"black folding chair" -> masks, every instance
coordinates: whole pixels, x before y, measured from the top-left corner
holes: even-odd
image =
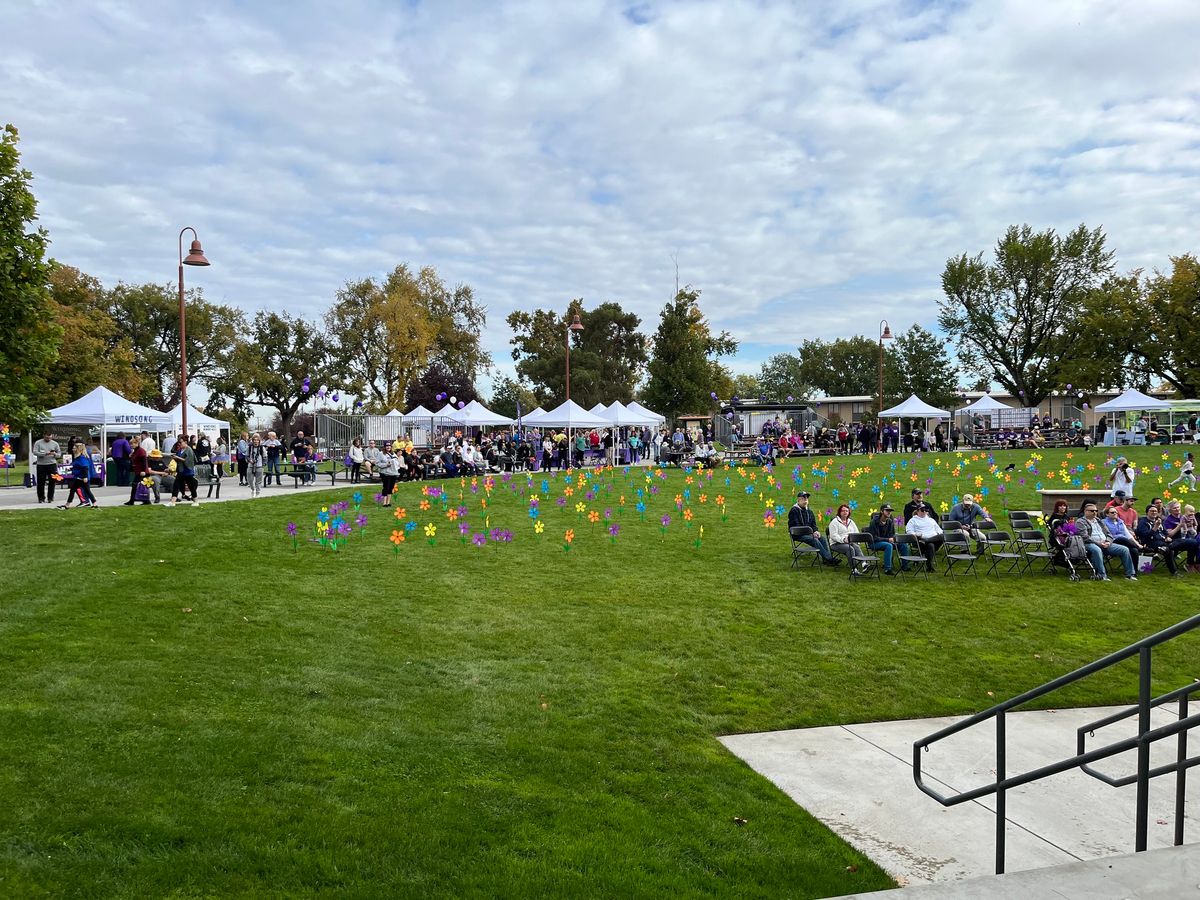
[[[927,559],[923,553],[921,541],[917,535],[909,534],[897,534],[895,538],[895,549],[893,557],[893,566],[900,576],[916,577],[919,572],[924,578],[928,579]]]
[[[961,574],[972,574],[978,577],[978,573],[975,569],[977,558],[970,545],[969,535],[960,528],[945,531],[943,549],[944,555],[947,565],[944,576],[954,576],[956,567],[961,567]]]
[[[791,567],[796,567],[805,557],[809,557],[809,567],[814,567],[819,565],[821,561],[821,551],[816,547],[804,542],[801,538],[810,537],[815,533],[811,527],[803,526],[797,526],[788,529],[792,545],[792,560]]]
[[[872,548],[874,537],[868,533],[848,533],[847,538],[851,551],[857,545],[863,554],[859,556],[854,556],[852,551],[850,558],[849,575],[852,581],[855,576],[879,578],[882,565],[882,560]]]
[[[1021,551],[1014,544],[1011,535],[1007,532],[996,530],[985,532],[986,541],[985,546],[986,554],[990,563],[987,574],[1019,574],[1024,561]],[[999,571],[1001,566],[1005,566],[1003,571]]]
[[[1027,572],[1031,570],[1036,561],[1040,561],[1044,564],[1042,571],[1053,575],[1055,553],[1048,545],[1044,534],[1039,530],[1029,529],[1016,532],[1016,544],[1024,559],[1022,571]]]

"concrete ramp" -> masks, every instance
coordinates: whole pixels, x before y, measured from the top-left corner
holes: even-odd
[[[993,797],[945,808],[916,788],[912,776],[912,742],[959,720],[955,718],[933,718],[737,735],[720,738],[724,745],[825,824],[892,874],[902,886],[954,882],[994,874],[995,820]],[[1114,789],[1075,769],[1008,792],[1006,872],[1010,873],[1129,854],[1134,850],[1134,785]],[[1119,709],[1112,707],[1011,713],[1007,717],[1007,769],[1010,776],[1075,754],[1075,728]],[[985,723],[933,746],[922,763],[927,780],[948,794],[972,788],[995,780],[995,728]],[[1175,777],[1170,774],[1151,781],[1149,848],[1169,848],[1173,844]],[[1200,769],[1193,769],[1188,783],[1184,841],[1200,841],[1200,823],[1196,805],[1200,797]],[[1097,733],[1094,746],[1136,734],[1136,717]],[[1103,761],[1098,767],[1110,775],[1131,774],[1136,768],[1132,752]],[[1173,739],[1155,745],[1152,765],[1174,761],[1177,746]],[[1177,710],[1155,709],[1151,726],[1164,725],[1176,719]],[[1200,899],[1199,879],[1190,888]],[[1040,896],[1074,896],[1036,893]]]

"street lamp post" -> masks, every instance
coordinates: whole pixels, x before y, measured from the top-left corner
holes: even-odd
[[[892,340],[893,336],[889,325],[886,320],[881,320],[880,327],[878,369],[878,418],[881,422],[884,403],[883,376],[884,340]]]
[[[181,395],[181,431],[184,436],[188,435],[187,418],[188,410],[185,311],[184,265],[197,266],[206,266],[211,265],[204,255],[198,236],[194,228],[189,226],[182,229],[179,235],[179,257],[178,280],[179,312],[179,332],[181,363],[180,373],[181,377],[180,387]],[[188,255],[184,257],[182,245],[183,235],[189,230],[193,236]]]
[[[565,336],[566,358],[566,401],[570,400],[570,333],[584,330],[579,314],[577,312],[573,317],[572,321],[566,329]]]

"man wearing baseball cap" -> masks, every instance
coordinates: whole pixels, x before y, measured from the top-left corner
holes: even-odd
[[[831,566],[838,566],[841,561],[833,556],[824,538],[820,536],[820,531],[814,514],[809,508],[810,493],[802,491],[797,494],[796,502],[789,512],[788,521],[789,532],[794,539],[813,547],[818,550],[824,564]],[[797,528],[807,528],[810,532],[797,536],[793,530]]]

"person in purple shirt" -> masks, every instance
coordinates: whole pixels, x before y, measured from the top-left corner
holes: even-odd
[[[1189,505],[1185,510],[1178,500],[1171,500],[1167,507],[1167,513],[1163,521],[1163,528],[1170,543],[1170,548],[1177,553],[1186,551],[1188,571],[1196,571],[1200,560],[1200,536],[1197,532],[1197,522],[1194,508]]]
[[[111,446],[110,451],[116,471],[116,484],[123,487],[128,486],[131,469],[132,447],[123,432],[118,432]]]

